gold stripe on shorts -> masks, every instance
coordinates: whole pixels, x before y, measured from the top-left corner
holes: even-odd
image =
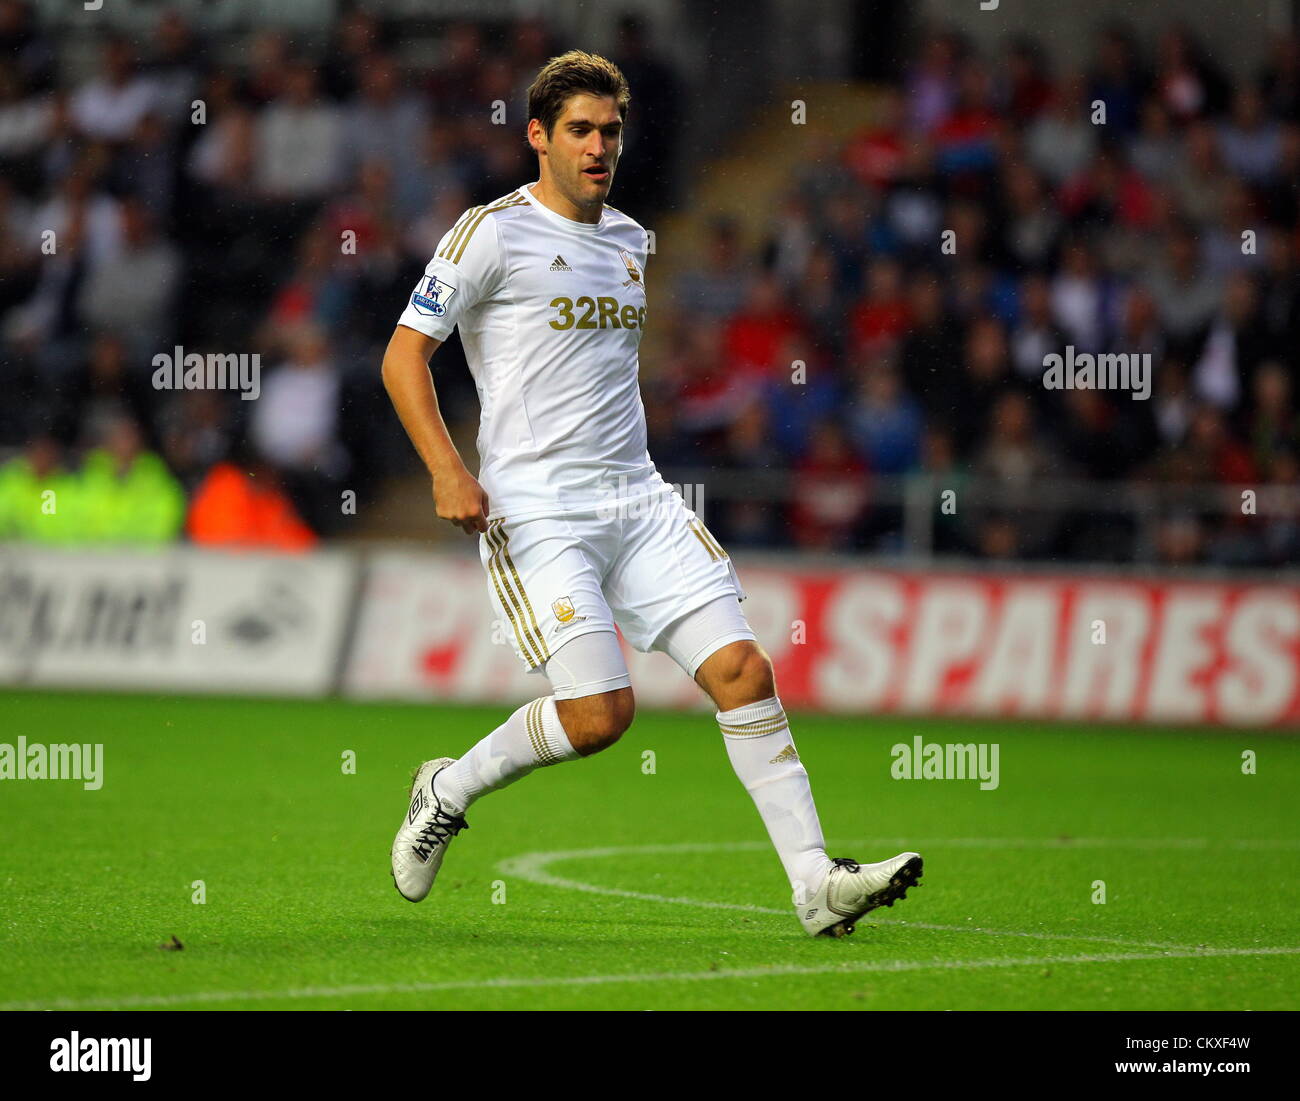
[[[521,628],[522,609],[514,591],[500,564],[500,557],[504,548],[504,534],[501,530],[502,520],[490,521],[486,539],[493,550],[488,562],[488,572],[502,607],[510,621],[520,649],[530,667],[534,668],[544,663],[549,655],[544,645],[528,631],[526,626]]]
[[[728,558],[728,554],[705,527],[702,522],[697,519],[690,522],[690,528],[692,532],[709,553],[711,560],[718,561]]]
[[[531,629],[537,640],[544,661],[550,658],[550,653],[526,592],[512,559],[508,546],[508,534],[504,528],[504,520],[497,529],[501,539],[501,547],[505,563],[509,570],[526,610]],[[527,624],[524,631],[528,630]]]

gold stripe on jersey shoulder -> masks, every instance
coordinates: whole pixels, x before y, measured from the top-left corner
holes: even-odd
[[[510,621],[520,648],[532,668],[544,663],[550,655],[534,618],[532,631],[523,621],[524,609],[520,604],[519,596],[523,597],[524,604],[528,609],[529,618],[532,619],[532,611],[512,562],[510,566],[519,595],[502,567],[501,560],[504,553],[509,563],[506,545],[508,537],[504,529],[504,520],[490,521],[486,538],[489,546],[493,549],[489,559],[488,571],[502,607]]]
[[[477,213],[483,209],[480,205],[468,209],[458,220],[453,227],[451,235],[447,245],[438,253],[439,258],[448,259],[464,228],[473,217]]]
[[[528,201],[516,192],[494,205],[484,208],[463,231],[455,248],[454,254],[451,258],[451,263],[458,263],[475,231],[482,222],[490,213],[521,205],[526,205]]]

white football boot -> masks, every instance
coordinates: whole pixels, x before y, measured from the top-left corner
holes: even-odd
[[[466,819],[446,813],[434,791],[433,780],[437,773],[455,762],[451,757],[423,762],[412,780],[410,806],[391,848],[391,873],[398,891],[410,902],[419,902],[427,896],[438,873],[450,840],[468,826]]]
[[[848,858],[837,858],[818,891],[802,905],[795,906],[802,925],[810,936],[824,935],[838,938],[852,934],[855,923],[867,913],[881,906],[892,906],[895,901],[905,898],[908,889],[919,885],[923,864],[921,856],[913,852],[904,852],[888,860],[872,864],[860,864]]]

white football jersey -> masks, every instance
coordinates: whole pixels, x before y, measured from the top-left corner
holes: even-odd
[[[645,268],[649,238],[638,222],[607,206],[595,225],[569,220],[538,202],[527,185],[490,204],[468,210],[443,237],[398,322],[441,341],[457,326],[482,407],[477,444],[481,461],[479,478],[489,498],[490,516],[511,518],[590,509],[620,497],[636,497],[662,483],[647,452],[645,418],[638,382],[638,348],[646,321]]]

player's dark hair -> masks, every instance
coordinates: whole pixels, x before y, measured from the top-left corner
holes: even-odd
[[[571,50],[550,60],[540,71],[528,90],[528,119],[539,119],[549,139],[567,100],[575,94],[615,97],[621,119],[625,120],[630,99],[629,85],[618,67],[604,57],[578,50]]]

